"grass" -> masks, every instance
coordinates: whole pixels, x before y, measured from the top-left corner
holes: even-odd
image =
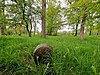
[[[38,71],[34,62],[33,56],[33,52],[35,48],[38,44],[45,43],[50,44],[53,48],[53,58],[52,56],[53,61],[53,65],[55,73],[54,75],[100,75],[100,36],[85,36],[87,37],[83,40],[81,40],[77,37],[67,36],[49,36],[45,39],[42,38],[38,36],[33,36],[32,38],[25,36],[0,36],[0,75],[44,75],[46,74],[41,71],[46,72],[41,69]]]

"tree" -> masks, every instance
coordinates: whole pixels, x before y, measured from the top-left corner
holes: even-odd
[[[96,28],[97,32],[97,36],[98,35],[100,34],[100,23],[98,23],[95,28]]]
[[[60,29],[62,25],[63,22],[62,21],[61,11],[61,7],[60,2],[50,1],[49,1],[47,5],[48,5],[46,16],[46,21],[47,19],[46,23],[47,25],[47,29],[46,30],[48,35],[57,35],[58,28],[59,29]]]
[[[13,3],[16,3],[14,4],[16,8],[17,7],[17,9],[13,10],[11,12],[15,11],[16,14],[15,15],[13,19],[15,18],[18,18],[18,22],[21,22],[21,24],[22,24],[26,26],[26,29],[28,33],[30,38],[31,37],[32,29],[33,28],[33,22],[36,22],[34,21],[35,15],[39,15],[36,13],[37,12],[37,6],[35,4],[36,4],[36,1],[30,0],[27,1],[27,0],[12,0],[13,1]],[[35,24],[36,25],[36,23]],[[34,7],[35,6],[35,7]],[[18,9],[18,10],[17,9]],[[17,11],[16,11],[17,10]]]
[[[67,24],[70,26],[75,27],[75,30],[72,31],[76,31],[75,32],[74,36],[77,36],[78,32],[78,28],[80,21],[80,17],[79,13],[80,15],[79,8],[75,8],[71,7],[66,9],[65,10],[65,16],[67,16]]]
[[[42,37],[45,38],[46,38],[46,0],[42,0]]]
[[[95,12],[93,17],[95,18],[95,23],[94,30],[95,28],[98,36],[100,32],[100,10],[97,8],[100,8],[100,0],[97,0],[92,3],[94,4],[93,11]]]
[[[6,17],[7,15],[5,13],[5,8],[6,4],[5,6],[5,0],[1,0],[0,3],[1,7],[0,5],[0,26],[1,30],[0,28],[1,32],[1,35],[5,35],[6,33],[6,27],[7,21]]]
[[[87,18],[87,17],[90,13],[89,14],[90,10],[91,8],[92,10],[93,5],[92,7],[93,3],[92,5],[92,0],[83,0],[85,1],[81,0],[68,0],[69,4],[70,2],[69,8],[71,12],[69,12],[70,16],[67,17],[73,17],[71,20],[72,20],[70,24],[75,24],[75,21],[77,22],[76,25],[79,24],[80,26],[80,39],[83,39],[84,37],[84,32],[85,28],[86,24],[85,26]],[[75,15],[70,15],[72,14],[70,13],[74,14]],[[76,17],[76,18],[75,20],[74,16]],[[74,9],[74,10],[73,11],[73,9]],[[75,12],[75,10],[76,10],[76,11]],[[77,18],[77,17],[78,17],[79,18]],[[77,27],[76,26],[76,28],[77,28]],[[76,32],[77,34],[77,31]]]

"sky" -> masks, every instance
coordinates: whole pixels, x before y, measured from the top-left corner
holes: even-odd
[[[62,3],[62,7],[65,7],[66,6],[65,1],[66,0],[60,0]]]

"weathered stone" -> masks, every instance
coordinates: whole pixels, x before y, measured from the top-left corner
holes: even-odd
[[[41,44],[37,46],[34,51],[34,60],[36,65],[45,64],[46,65],[51,62],[52,50],[53,50],[52,47],[47,44]]]

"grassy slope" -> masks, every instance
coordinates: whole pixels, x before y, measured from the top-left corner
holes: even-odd
[[[31,38],[24,36],[21,37],[17,36],[18,37],[12,36],[1,36],[0,39],[0,74],[4,74],[6,75],[10,74],[17,75],[17,74],[22,75],[31,75],[35,73],[36,72],[36,68],[34,63],[34,59],[32,57],[32,53],[34,49],[38,44],[42,43],[46,43],[50,44],[53,48],[53,63],[56,74],[61,75],[99,75],[100,73],[100,36],[97,37],[97,36],[86,37],[84,40],[79,40],[79,38],[78,37],[64,36],[56,36],[52,37],[50,36],[45,39],[41,38],[37,36]],[[39,71],[37,75],[41,75],[39,73]]]

